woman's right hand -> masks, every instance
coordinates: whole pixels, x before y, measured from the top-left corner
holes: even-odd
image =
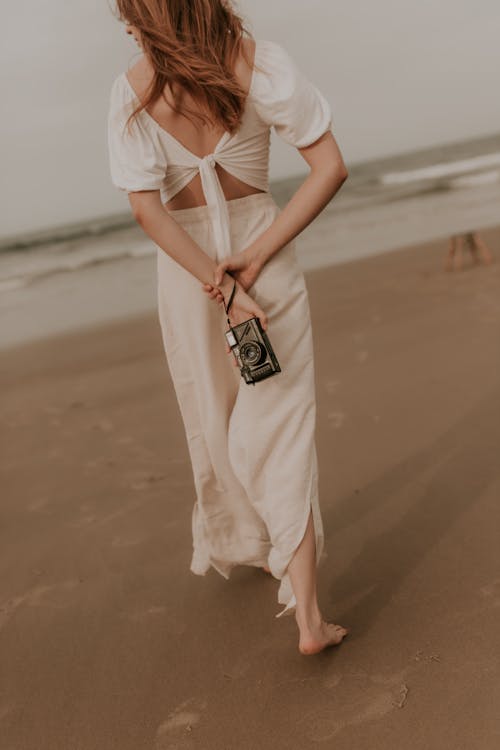
[[[246,292],[253,286],[262,270],[264,264],[256,253],[247,247],[245,250],[232,254],[219,263],[215,271],[215,283],[219,284],[224,277],[226,272],[230,272],[241,284]]]
[[[262,326],[263,330],[267,330],[267,315],[262,309],[245,290],[239,281],[230,275],[225,273],[221,284],[217,285],[207,283],[203,284],[203,289],[208,295],[212,299],[218,303],[225,311],[225,307],[229,301],[232,291],[234,283],[236,282],[236,287],[232,302],[227,316],[232,326],[237,325],[253,316],[258,317]]]
[[[238,325],[253,316],[258,317],[263,329],[267,331],[267,317],[264,311],[244,289],[242,285],[235,279],[231,279],[230,283],[220,288],[225,301],[220,304],[228,304],[234,283],[236,283],[236,290],[227,316],[232,326]]]

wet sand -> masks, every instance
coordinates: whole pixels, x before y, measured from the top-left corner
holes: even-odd
[[[310,658],[299,655],[294,617],[275,620],[277,581],[255,568],[237,567],[228,582],[212,569],[204,578],[190,573],[193,484],[185,439],[154,313],[5,350],[1,357],[2,485],[0,540],[0,750],[253,750],[259,748],[413,749],[495,750],[499,747],[500,557],[498,546],[500,475],[500,228],[483,232],[495,255],[494,265],[472,267],[468,257],[461,272],[443,271],[446,242],[439,241],[307,273],[314,330],[318,407],[317,427],[320,487],[328,560],[320,570],[319,593],[324,614],[351,629],[342,645]]]

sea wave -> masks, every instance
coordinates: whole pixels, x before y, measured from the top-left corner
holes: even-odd
[[[157,251],[157,246],[147,238],[139,238],[131,244],[120,243],[115,236],[107,234],[105,239],[95,239],[90,243],[72,243],[78,245],[72,250],[68,249],[64,252],[54,252],[55,247],[38,247],[30,251],[6,254],[0,257],[0,291],[7,291],[21,288],[58,273],[78,271],[104,263],[108,263],[125,258],[140,258],[150,255],[154,255]]]
[[[406,184],[419,181],[428,180],[433,180],[467,174],[487,171],[491,174],[491,167],[500,167],[500,152],[497,152],[466,159],[461,159],[454,161],[431,164],[414,169],[389,172],[380,175],[379,182],[383,185]]]
[[[349,167],[349,178],[326,210],[344,217],[352,212],[354,222],[356,211],[406,199],[445,191],[470,190],[472,199],[475,191],[500,179],[500,136],[495,135],[483,139],[447,145],[356,164]],[[57,228],[34,237],[18,237],[9,245],[0,249],[0,292],[19,289],[57,273],[79,271],[99,264],[112,262],[126,258],[137,258],[155,254],[158,248],[128,215],[113,216],[106,219],[95,220],[85,225]],[[272,192],[278,204],[284,207],[304,178],[291,178],[271,185]]]

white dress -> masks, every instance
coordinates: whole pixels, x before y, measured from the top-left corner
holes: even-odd
[[[287,606],[275,616],[293,612],[296,602],[286,568],[304,534],[310,508],[313,514],[317,565],[325,559],[324,535],[318,496],[318,472],[315,439],[316,406],[312,330],[307,289],[292,240],[267,262],[249,293],[267,313],[269,336],[283,371],[253,386],[246,384],[225,349],[224,329],[228,328],[224,311],[202,291],[200,282],[158,246],[158,309],[164,347],[184,426],[193,472],[195,495],[192,514],[193,551],[190,570],[203,576],[211,566],[227,579],[234,565],[268,565],[280,584],[277,601]],[[331,109],[324,96],[298,68],[286,50],[274,41],[257,40],[254,69],[241,126],[235,135],[225,132],[213,152],[200,159],[167,132],[144,109],[133,123],[131,135],[122,132],[126,118],[138,101],[124,72],[112,83],[108,120],[108,143],[112,183],[122,191],[159,190],[164,204],[200,173],[207,205],[168,212],[216,262],[245,248],[275,220],[280,210],[268,189],[270,127],[289,144],[300,148],[311,144],[332,127]],[[244,182],[265,192],[226,201],[218,178],[217,165]]]

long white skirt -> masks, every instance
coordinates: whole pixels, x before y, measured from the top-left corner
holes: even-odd
[[[278,603],[287,605],[275,617],[295,612],[296,603],[287,567],[302,539],[311,508],[315,531],[317,567],[325,558],[323,526],[318,497],[318,470],[315,437],[316,410],[313,345],[308,294],[293,240],[270,259],[248,292],[268,315],[267,333],[283,371],[253,385],[245,383],[226,348],[224,333],[228,326],[224,309],[204,292],[199,281],[158,247],[158,310],[165,352],[184,425],[192,467],[196,497],[192,513],[193,552],[190,569],[194,574],[205,575],[211,566],[227,579],[235,565],[269,566],[273,576],[279,580]],[[232,253],[243,250],[274,221],[280,210],[269,192],[227,201],[231,228]],[[220,262],[207,206],[170,211],[172,215],[213,259]]]

